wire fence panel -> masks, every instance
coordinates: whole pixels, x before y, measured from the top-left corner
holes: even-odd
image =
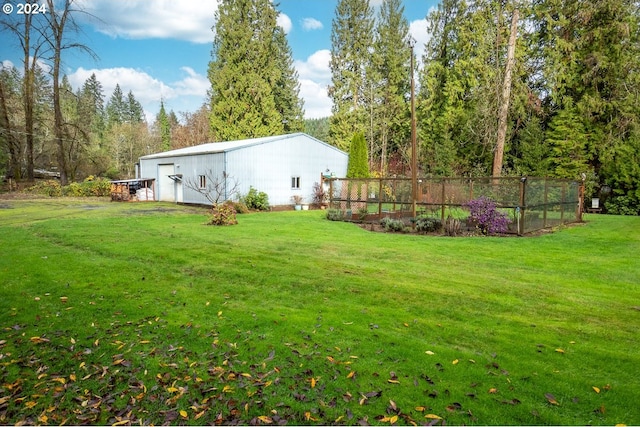
[[[484,178],[418,178],[415,203],[416,215],[425,215],[440,218],[444,223],[446,216],[464,220],[468,217],[467,203],[481,197],[490,198],[500,211],[508,215],[511,220],[509,232],[523,234],[568,223],[578,222],[582,220],[583,198],[583,183],[576,181],[548,178],[488,177]],[[371,222],[385,217],[406,218],[413,217],[413,206],[412,183],[411,178],[381,178],[359,179],[330,178],[329,183],[330,208],[340,210],[344,219]]]

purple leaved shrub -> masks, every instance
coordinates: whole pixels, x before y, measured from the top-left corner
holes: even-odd
[[[475,222],[482,233],[486,235],[508,232],[508,226],[511,222],[507,215],[497,210],[495,202],[487,197],[483,196],[476,199],[472,200],[465,204],[465,207],[469,208],[470,212],[469,219]]]

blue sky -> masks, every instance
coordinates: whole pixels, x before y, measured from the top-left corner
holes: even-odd
[[[75,0],[76,5],[88,12],[78,20],[82,29],[77,40],[91,47],[100,58],[96,60],[78,51],[65,53],[63,68],[74,88],[79,88],[93,72],[102,84],[106,101],[110,97],[117,82],[125,93],[131,90],[143,106],[148,117],[151,121],[159,109],[160,99],[164,100],[166,108],[177,112],[195,112],[206,100],[206,94],[210,85],[206,74],[211,55],[214,19],[218,0]],[[338,0],[276,0],[280,14],[279,22],[287,34],[301,82],[300,96],[305,100],[305,118],[324,117],[330,115],[331,103],[325,90],[331,79],[329,70],[331,26]],[[417,54],[421,55],[422,47],[429,37],[425,19],[429,11],[437,5],[437,0],[404,0],[405,15],[411,26],[411,34],[417,41]],[[6,66],[22,67],[18,44],[4,42],[0,43],[0,60]],[[376,10],[383,0],[369,0]]]

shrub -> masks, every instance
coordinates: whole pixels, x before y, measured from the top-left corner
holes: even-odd
[[[59,182],[54,180],[48,180],[37,183],[33,186],[26,189],[26,191],[49,196],[52,197],[58,197],[62,196],[62,188]]]
[[[640,212],[640,204],[637,199],[633,197],[621,195],[622,196],[615,196],[611,198],[605,202],[605,206],[607,213],[617,215],[638,215]]]
[[[459,220],[449,215],[446,220],[445,223],[445,227],[444,225],[446,235],[451,236],[456,236],[460,231],[461,225]]]
[[[389,217],[385,217],[380,220],[380,223],[386,231],[392,231],[397,232],[404,231],[405,227],[405,225],[403,221],[399,219],[394,219]]]
[[[442,226],[441,220],[433,217],[421,216],[416,219],[415,223],[415,227],[416,231],[424,233],[433,232],[439,230]]]
[[[232,204],[224,203],[226,204],[219,204],[213,206],[209,216],[209,221],[207,225],[225,226],[229,225],[233,225],[237,224],[236,211]]]
[[[329,209],[326,214],[326,218],[329,220],[334,221],[340,221],[344,220],[344,215],[342,210],[336,209]]]
[[[264,211],[269,209],[268,195],[264,192],[260,192],[256,189],[251,186],[247,195],[242,198],[241,202],[245,204],[248,209],[251,209]]]
[[[319,206],[325,203],[327,195],[322,184],[316,182],[313,184],[312,195],[312,203],[317,206]]]
[[[247,206],[243,203],[238,201],[239,202],[230,201],[232,200],[228,200],[224,203],[233,207],[235,210],[237,214],[245,214],[250,212],[250,211]]]
[[[505,213],[498,211],[495,202],[488,197],[482,196],[483,197],[469,201],[465,206],[470,209],[469,219],[476,223],[482,234],[493,234],[506,232],[511,221]]]
[[[84,196],[84,191],[80,183],[74,182],[73,182],[68,185],[62,188],[62,192],[65,196],[78,197]]]
[[[110,180],[102,178],[94,178],[93,176],[89,176],[82,184],[83,192],[83,196],[105,197],[110,196],[111,190],[111,185]]]

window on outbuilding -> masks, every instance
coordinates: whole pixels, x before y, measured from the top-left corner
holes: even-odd
[[[199,188],[202,189],[206,188],[206,176],[204,175],[199,175]]]
[[[300,189],[300,178],[299,176],[295,176],[291,178],[291,188],[294,189]]]

